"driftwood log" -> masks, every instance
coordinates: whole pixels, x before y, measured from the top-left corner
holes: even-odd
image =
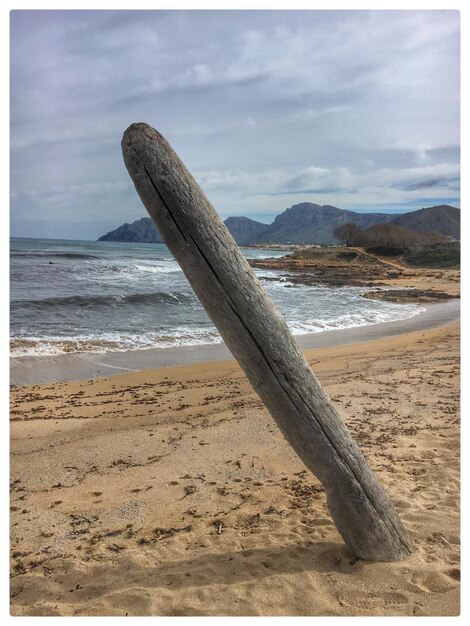
[[[412,545],[391,501],[371,470],[328,396],[319,383],[281,315],[274,306],[222,221],[188,170],[162,135],[147,124],[137,123],[130,126],[124,133],[122,147],[125,164],[142,201],[207,312],[252,385],[272,415],[287,440],[307,467],[317,476],[324,486],[331,515],[346,544],[362,559],[376,561],[390,561],[402,559],[411,553]]]

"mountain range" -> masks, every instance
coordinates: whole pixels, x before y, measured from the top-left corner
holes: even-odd
[[[322,206],[307,202],[291,206],[276,217],[271,224],[265,224],[243,216],[226,218],[225,223],[238,245],[253,245],[263,243],[287,243],[326,244],[336,242],[332,231],[342,223],[352,222],[364,229],[376,224],[391,222],[416,232],[424,232],[430,230],[436,230],[455,239],[460,240],[460,209],[447,205],[439,205],[401,214],[369,213],[359,213],[327,205]],[[126,223],[100,237],[98,241],[111,241],[153,243],[164,243],[151,218],[142,218],[131,223]]]

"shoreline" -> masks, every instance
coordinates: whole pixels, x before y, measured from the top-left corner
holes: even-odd
[[[224,343],[215,344],[101,353],[78,353],[53,356],[10,357],[10,384],[17,386],[69,381],[86,380],[101,378],[138,371],[182,365],[234,359]],[[460,300],[455,299],[447,302],[427,305],[424,312],[408,319],[350,328],[339,329],[294,336],[302,349],[326,347],[358,343],[444,326],[460,318]]]

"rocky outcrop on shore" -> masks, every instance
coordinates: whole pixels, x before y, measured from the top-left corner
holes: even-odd
[[[317,285],[325,285],[333,287],[355,286],[362,287],[396,287],[396,289],[378,289],[366,297],[397,302],[438,302],[460,296],[460,272],[457,268],[431,269],[411,267],[400,264],[399,260],[390,261],[370,254],[360,249],[339,247],[308,248],[280,258],[256,259],[248,261],[254,267],[281,271],[286,279],[292,284]]]
[[[371,291],[363,294],[362,297],[369,299],[398,303],[437,303],[447,301],[457,296],[445,292],[429,289],[421,289],[411,288],[409,289],[384,289]]]

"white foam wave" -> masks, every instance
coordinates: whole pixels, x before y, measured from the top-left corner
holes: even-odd
[[[193,346],[218,343],[223,341],[215,328],[195,329],[188,327],[180,327],[163,334],[152,333],[132,334],[109,333],[98,335],[59,337],[30,337],[26,338],[12,337],[10,341],[10,354],[12,358],[37,356],[55,356],[73,353],[93,353],[122,352],[132,350],[141,350],[185,346]]]
[[[139,350],[220,343],[222,339],[214,327],[194,328],[187,326],[182,326],[160,333],[151,332],[143,333],[114,333],[92,334],[86,336],[50,337],[11,337],[10,350],[12,357],[44,356],[53,356],[71,353],[103,353],[113,351]],[[287,324],[294,335],[299,335],[329,331],[335,329],[345,329],[411,318],[423,312],[425,308],[413,305],[393,305],[387,310],[380,310],[344,315],[338,317],[310,320],[290,320]]]
[[[403,305],[397,305],[401,308],[392,309],[385,311],[370,311],[345,315],[334,318],[324,319],[317,319],[312,321],[298,320],[289,323],[289,327],[294,335],[298,335],[329,331],[330,330],[353,328],[407,319],[414,317],[425,311],[425,308],[412,305],[408,308]]]
[[[175,262],[170,261],[163,264],[146,265],[140,264],[134,264],[133,268],[140,272],[150,273],[155,274],[162,274],[180,272],[182,271],[179,265]]]

